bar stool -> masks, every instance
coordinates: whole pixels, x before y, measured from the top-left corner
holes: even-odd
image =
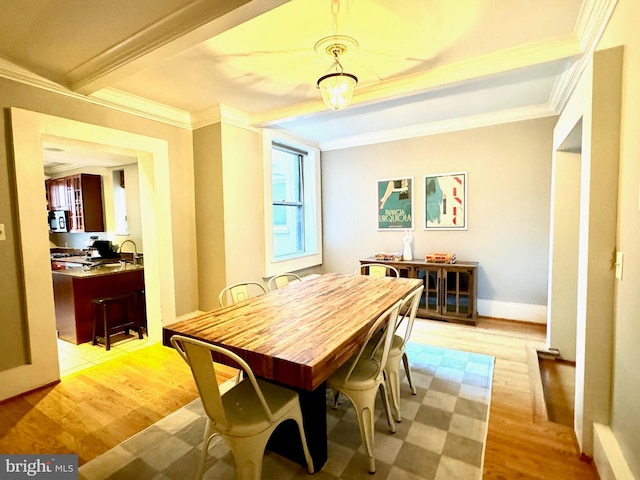
[[[107,351],[110,350],[111,343],[110,336],[123,330],[128,335],[130,327],[134,329],[138,332],[139,339],[143,339],[139,316],[135,310],[136,302],[135,294],[130,293],[110,297],[96,298],[92,299],[92,303],[96,304],[96,313],[93,324],[93,345],[97,345],[99,337],[103,339]],[[121,313],[121,321],[115,325],[110,325],[111,319],[109,314],[114,312],[118,306]],[[104,338],[97,335],[97,324],[102,322],[103,326]]]
[[[135,310],[137,317],[138,315],[140,325],[148,335],[148,331],[146,313],[146,303],[145,290],[141,289],[135,291],[135,296],[136,300],[135,305]]]

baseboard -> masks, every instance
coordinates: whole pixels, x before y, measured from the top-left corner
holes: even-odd
[[[526,322],[542,324],[546,324],[547,320],[547,305],[528,304],[511,302],[506,302],[482,299],[478,299],[478,315],[486,317],[501,318]]]
[[[594,423],[594,439],[593,443],[594,447],[593,457],[600,480],[634,480],[635,478],[626,461],[613,432],[608,425]]]

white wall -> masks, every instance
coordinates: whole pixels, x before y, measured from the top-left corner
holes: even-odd
[[[624,253],[623,278],[616,281],[613,347],[613,381],[611,395],[611,411],[609,421],[605,423],[613,435],[602,435],[601,438],[613,438],[607,446],[607,451],[614,450],[621,453],[629,467],[618,462],[613,466],[625,472],[625,467],[633,473],[626,477],[621,474],[616,478],[640,478],[640,449],[638,445],[638,434],[640,430],[640,412],[637,407],[640,396],[640,375],[637,370],[640,363],[640,324],[639,320],[640,298],[638,287],[640,283],[640,178],[640,81],[640,32],[636,22],[640,15],[640,3],[636,0],[618,0],[618,4],[599,44],[600,49],[624,44],[622,80],[622,105],[617,218],[617,249]]]
[[[351,272],[358,264],[358,260],[380,251],[402,251],[402,231],[380,232],[376,230],[377,199],[376,184],[378,179],[414,176],[414,230],[413,255],[415,260],[430,252],[455,252],[459,260],[479,261],[479,279],[478,290],[480,315],[520,319],[545,323],[546,317],[552,139],[555,117],[540,119],[340,150],[322,152],[324,259],[323,271]],[[468,171],[468,231],[424,231],[424,208],[423,175],[459,171]]]
[[[611,261],[616,245],[616,217],[620,128],[620,113],[621,49],[598,51],[588,64],[561,115],[554,131],[554,146],[558,147],[578,122],[582,121],[582,131],[580,169],[580,215],[578,235],[578,268],[576,326],[576,364],[574,429],[581,451],[587,455],[593,455],[593,422],[607,422],[610,414],[611,396],[611,378],[614,325],[614,277]],[[574,299],[566,299],[572,304]]]

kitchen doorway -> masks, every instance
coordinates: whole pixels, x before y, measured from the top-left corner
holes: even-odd
[[[144,239],[141,226],[139,177],[136,157],[120,153],[115,153],[103,145],[81,144],[58,138],[55,142],[43,140],[43,153],[45,180],[63,178],[70,175],[97,175],[101,177],[102,191],[102,211],[104,231],[83,233],[49,232],[50,247],[56,248],[56,255],[60,257],[56,263],[60,267],[64,267],[69,256],[85,255],[94,238],[111,241],[115,247],[128,240],[127,249],[142,256],[144,249]],[[112,337],[111,349],[107,352],[102,344],[93,346],[91,342],[76,344],[58,337],[58,358],[61,377],[72,374],[143,348],[149,344],[147,335],[141,341],[132,330],[129,335],[119,334]],[[94,319],[83,310],[75,314],[87,316],[80,321],[90,325]],[[87,269],[71,262],[70,268]]]
[[[8,398],[58,380],[60,372],[58,361],[48,239],[48,228],[42,220],[43,195],[42,190],[43,169],[42,139],[62,139],[100,145],[132,155],[137,159],[140,177],[142,230],[145,237],[145,286],[147,305],[149,342],[162,341],[162,322],[169,323],[175,320],[175,293],[171,223],[171,205],[169,195],[169,172],[168,141],[20,109],[11,108],[16,182],[16,193],[19,216],[20,248],[30,254],[20,256],[24,278],[26,324],[22,334],[30,352],[30,362],[0,374],[0,382],[12,387],[2,394]]]

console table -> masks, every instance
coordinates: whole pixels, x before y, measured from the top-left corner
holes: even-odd
[[[424,285],[424,289],[417,315],[422,318],[428,318],[475,325],[477,320],[477,262],[458,261],[454,264],[433,263],[417,260],[410,261],[398,260],[379,260],[372,257],[360,260],[361,265],[377,263],[393,266],[399,271],[401,277],[422,279]]]

